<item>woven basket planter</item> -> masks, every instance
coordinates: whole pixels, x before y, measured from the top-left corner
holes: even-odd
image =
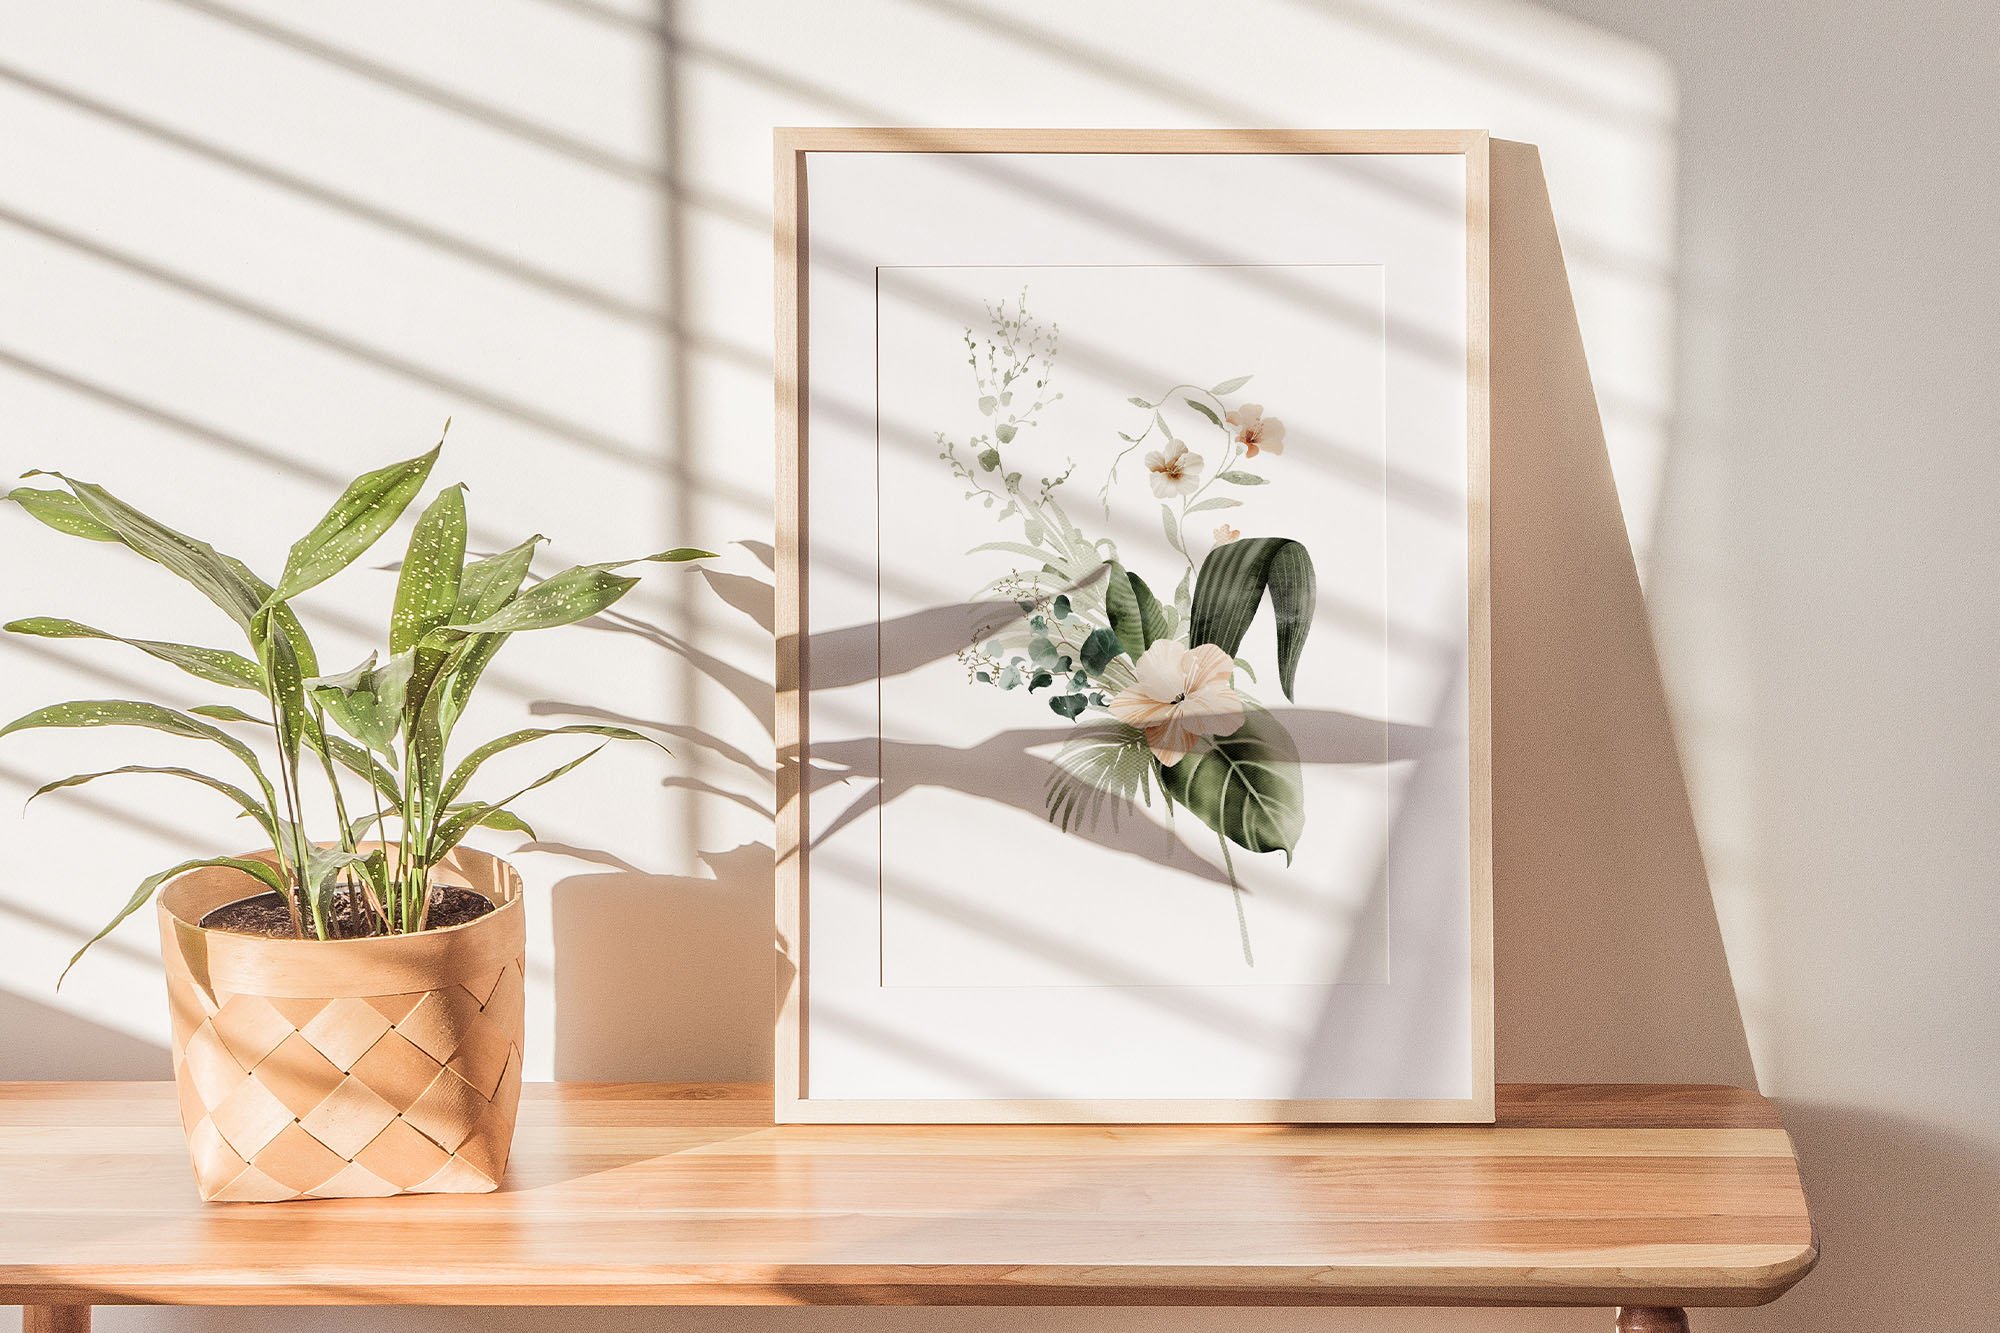
[[[520,878],[505,861],[462,847],[434,870],[435,881],[471,888],[495,902],[497,910],[464,925],[409,935],[341,941],[254,938],[199,927],[207,912],[263,890],[251,877],[225,867],[195,870],[167,884],[158,899],[180,1107],[201,1198],[212,1201],[258,1201],[494,1190],[504,1172],[517,1114],[522,1076],[524,922]]]

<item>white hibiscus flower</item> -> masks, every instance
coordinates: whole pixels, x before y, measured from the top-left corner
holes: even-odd
[[[1190,649],[1176,641],[1162,639],[1147,649],[1135,663],[1135,683],[1109,700],[1108,711],[1125,723],[1144,732],[1148,747],[1161,763],[1170,768],[1182,760],[1204,736],[1230,735],[1244,723],[1244,699],[1231,686],[1233,660],[1215,644]]]
[[[1204,465],[1203,456],[1191,452],[1183,440],[1173,439],[1165,451],[1150,451],[1144,460],[1154,495],[1163,500],[1191,493],[1199,488],[1201,471]]]

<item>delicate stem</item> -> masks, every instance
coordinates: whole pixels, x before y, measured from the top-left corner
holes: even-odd
[[[1220,408],[1226,407],[1221,399],[1205,388],[1189,383],[1180,383],[1172,386],[1161,393],[1148,409],[1152,416],[1144,430],[1114,457],[1098,496],[1109,514],[1109,491],[1115,480],[1118,466],[1138,445],[1151,435],[1156,426],[1161,422],[1160,410],[1172,396],[1185,390],[1194,392],[1210,399]]]
[[[399,823],[399,854],[395,879],[397,919],[397,930],[408,931],[410,918],[409,878],[414,860],[412,802],[420,798],[420,784],[413,766],[414,752],[406,727],[403,751],[403,806]]]
[[[331,792],[336,815],[339,841],[343,851],[353,852],[354,844],[350,832],[344,798],[337,776],[327,735],[323,710],[315,703],[313,707],[314,720],[320,735],[319,755]]]
[[[301,822],[302,813],[297,794],[295,767],[292,762],[286,733],[275,696],[267,694],[278,751],[281,784],[292,834],[294,863],[291,881],[294,890],[286,896],[295,933],[300,939],[306,936],[298,898],[308,896],[308,907],[312,906],[307,884],[308,872]],[[281,877],[283,869],[283,855],[280,851]]]
[[[1218,839],[1233,898],[1239,929],[1239,934],[1245,965],[1254,968],[1255,964],[1243,899],[1244,891],[1237,879],[1227,839],[1218,832]]]
[[[382,886],[382,898],[378,899],[370,883],[366,897],[374,909],[385,934],[394,933],[387,900],[392,891],[393,879],[387,868],[385,851],[384,879]],[[386,817],[382,804],[380,791],[372,776],[367,784],[374,808],[375,820],[374,828],[378,844],[387,843]]]

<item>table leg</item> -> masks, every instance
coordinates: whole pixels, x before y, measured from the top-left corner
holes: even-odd
[[[1617,1312],[1615,1328],[1616,1333],[1689,1333],[1690,1327],[1688,1317],[1684,1309],[1672,1307],[1620,1307]]]
[[[88,1305],[26,1305],[22,1307],[23,1321],[23,1333],[90,1333],[92,1318],[92,1307]]]

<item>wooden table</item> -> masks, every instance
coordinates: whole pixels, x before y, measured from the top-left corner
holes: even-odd
[[[167,1083],[0,1084],[0,1301],[28,1305],[27,1333],[85,1333],[92,1304],[765,1304],[1622,1306],[1621,1330],[1685,1329],[1684,1306],[1749,1306],[1775,1299],[1813,1267],[1817,1252],[1791,1145],[1768,1102],[1750,1091],[1690,1086],[1503,1086],[1497,1127],[773,1127],[768,1088],[742,1085],[531,1085],[503,1190],[488,1195],[208,1206],[196,1200]]]

